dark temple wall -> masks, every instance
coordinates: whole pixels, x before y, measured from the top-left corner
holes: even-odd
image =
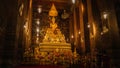
[[[104,53],[105,51],[107,55],[111,58],[110,61],[111,59],[110,63],[113,65],[111,66],[120,67],[119,65],[120,59],[120,54],[119,56],[120,50],[119,51],[120,47],[120,39],[119,32],[118,23],[115,11],[114,2],[113,0],[100,0],[102,1],[96,0],[92,0],[92,5],[93,17],[95,21],[95,23],[97,27],[97,32],[96,36],[97,35],[95,39],[97,40],[95,40],[96,44],[96,48],[97,48],[99,52]],[[104,19],[103,16],[104,13],[107,13],[108,15],[107,19]],[[104,28],[102,27],[107,26],[108,30],[107,32],[103,32],[104,30]]]
[[[6,67],[7,67],[7,64],[11,65],[9,64],[13,63],[11,62],[15,60],[15,40],[16,36],[15,38],[16,34],[16,30],[14,29],[16,29],[17,17],[17,1],[15,0],[10,1],[6,0],[2,0],[1,2],[0,0],[0,18],[1,20],[0,25],[1,23],[0,30],[1,28],[0,37],[1,38],[0,47],[1,48],[0,51],[1,52],[0,55],[1,55],[0,60],[1,64],[0,62],[1,68]]]
[[[22,61],[22,56],[24,49],[26,43],[30,43],[25,41],[28,41],[25,39],[26,35],[27,34],[23,34],[24,28],[23,29],[24,23],[25,21],[26,23],[26,18],[27,18],[29,14],[28,12],[29,4],[29,0],[1,0],[0,3],[0,68],[14,68],[12,67],[20,63],[19,62],[21,59]],[[20,9],[20,7],[22,3],[24,4],[24,8],[21,10]],[[20,17],[20,10],[21,12],[22,10],[23,14]],[[26,36],[29,37],[29,36],[30,35]]]

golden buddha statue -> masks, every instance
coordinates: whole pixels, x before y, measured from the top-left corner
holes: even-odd
[[[51,21],[53,22],[50,22],[50,28],[47,29],[45,36],[43,40],[44,44],[45,42],[50,43],[66,43],[65,38],[65,36],[61,33],[60,29],[57,28],[57,24],[55,22],[55,17],[52,17]]]
[[[65,37],[62,33],[58,27],[57,23],[56,22],[56,18],[54,17],[56,17],[58,13],[54,5],[55,4],[53,4],[49,12],[49,16],[53,17],[52,18],[50,24],[50,25],[46,30],[45,35],[41,43],[38,45],[41,45],[35,48],[39,48],[35,50],[36,54],[35,52],[36,56],[42,53],[52,52],[56,50],[56,49],[59,50],[64,50],[62,51],[66,50],[64,51],[68,50],[66,51],[71,51],[71,47],[69,43],[66,43]],[[38,58],[36,57],[35,57],[36,59]],[[37,53],[38,52],[40,53]]]
[[[43,43],[66,43],[65,38],[65,36],[61,33],[60,29],[57,28],[57,25],[55,21],[56,21],[55,15],[56,17],[58,14],[58,13],[53,3],[52,6],[49,12],[49,16],[53,17],[52,18],[50,24],[50,28],[47,28],[47,30],[43,40]]]

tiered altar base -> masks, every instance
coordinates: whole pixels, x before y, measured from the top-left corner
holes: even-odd
[[[71,45],[68,43],[40,43],[40,45],[36,47],[35,48],[35,54],[34,54],[36,61],[37,61],[41,64],[43,65],[56,64],[54,65],[59,64],[63,64],[61,65],[67,64],[71,64],[72,62],[72,58],[73,54],[72,56]]]
[[[55,51],[60,50],[62,51],[63,50],[67,51],[71,51],[71,45],[68,43],[40,43],[39,48],[39,52],[48,52],[54,51],[57,50]]]

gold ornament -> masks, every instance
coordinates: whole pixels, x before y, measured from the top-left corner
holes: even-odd
[[[49,12],[49,16],[57,16],[58,14],[57,10],[56,9],[54,4],[52,4],[52,6]]]

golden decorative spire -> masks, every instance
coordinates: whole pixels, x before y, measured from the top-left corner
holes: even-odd
[[[53,3],[51,8],[49,12],[49,16],[57,16],[58,14],[58,13],[55,7],[54,3]]]

